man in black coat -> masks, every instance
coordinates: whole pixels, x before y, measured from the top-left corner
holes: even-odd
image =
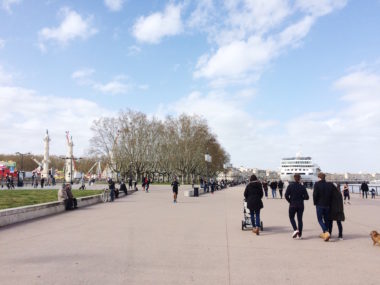
[[[294,231],[292,235],[293,239],[294,238],[298,237],[300,240],[302,237],[303,222],[302,220],[304,209],[304,200],[308,200],[309,196],[306,189],[300,182],[301,178],[301,174],[295,174],[294,177],[295,182],[290,184],[286,189],[285,198],[289,203],[289,218]],[[298,228],[294,218],[297,213]]]
[[[318,175],[319,181],[315,183],[314,188],[313,199],[315,207],[316,205],[317,218],[323,232],[320,236],[322,238],[326,241],[328,241],[330,237],[328,230],[330,222],[329,214],[332,194],[332,184],[326,182],[324,173],[320,172]]]
[[[360,188],[362,192],[362,196],[363,200],[365,195],[366,198],[367,199],[369,188],[367,183],[365,182],[364,181],[361,185],[361,188]]]
[[[279,193],[282,200],[283,197],[283,190],[284,184],[282,180],[279,180],[278,185]]]
[[[270,183],[270,187],[272,191],[272,198],[276,198],[277,197],[276,195],[277,185],[277,181],[273,181]]]
[[[244,194],[245,200],[247,202],[247,206],[250,211],[252,225],[253,227],[253,232],[257,235],[259,235],[260,223],[260,211],[263,207],[262,199],[263,195],[263,191],[261,183],[258,181],[256,176],[252,175],[250,178],[250,182],[246,186]]]

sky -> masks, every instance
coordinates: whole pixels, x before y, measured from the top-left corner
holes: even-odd
[[[43,154],[43,138],[47,128],[51,136],[50,153],[60,155],[67,153],[65,131],[70,131],[74,142],[74,155],[88,155],[92,121],[101,117],[116,116],[120,110],[132,109],[159,118],[169,115],[196,114],[203,116],[229,155],[234,166],[278,170],[282,158],[294,156],[298,152],[311,157],[325,172],[380,172],[380,0],[212,0],[152,1],[116,0],[72,1],[50,0],[31,1],[21,0],[0,0],[0,153],[30,152]]]

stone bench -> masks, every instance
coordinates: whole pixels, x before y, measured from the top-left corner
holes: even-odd
[[[37,218],[64,212],[65,210],[64,202],[57,202],[51,202],[39,204],[20,207],[0,210],[0,227]],[[77,198],[77,204],[78,208],[87,206],[102,202],[101,193],[96,195],[81,197]]]

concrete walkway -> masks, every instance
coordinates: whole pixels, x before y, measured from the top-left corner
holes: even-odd
[[[184,188],[180,189],[179,202],[174,205],[169,186],[153,186],[150,193],[138,192],[130,196],[122,198],[113,203],[101,204],[0,229],[0,284],[167,284],[361,284],[380,284],[380,246],[373,247],[369,235],[370,230],[380,230],[380,201],[362,200],[356,197],[345,209],[347,219],[344,223],[344,242],[334,238],[329,242],[324,242],[318,237],[320,230],[311,201],[307,202],[304,217],[304,240],[293,240],[287,214],[287,201],[279,199],[265,199],[262,215],[265,230],[259,237],[241,229],[243,187],[236,187],[195,198],[182,197]],[[337,235],[336,224],[333,235]]]

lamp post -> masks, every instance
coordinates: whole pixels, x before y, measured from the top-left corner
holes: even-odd
[[[69,181],[66,181],[66,169],[67,165],[64,166],[64,181],[68,183],[69,182],[72,186],[73,182],[73,177],[72,173],[73,169],[73,160],[79,160],[83,158],[81,157],[76,158],[74,157],[67,157],[61,156],[60,158],[66,161],[69,160],[70,160],[70,164]]]
[[[24,167],[23,163],[24,161],[24,156],[30,155],[31,154],[30,152],[26,153],[24,153],[16,152],[16,155],[20,155],[21,157],[21,165],[20,169],[18,173],[18,180],[17,184],[19,184],[16,186],[22,187],[23,185],[23,181],[25,177],[25,173],[23,169]],[[20,178],[20,173],[22,174],[21,179]]]
[[[206,166],[206,171],[207,185],[208,188],[209,179],[208,174],[208,163],[211,163],[212,161],[212,157],[209,155],[208,150],[207,148],[205,156]]]

